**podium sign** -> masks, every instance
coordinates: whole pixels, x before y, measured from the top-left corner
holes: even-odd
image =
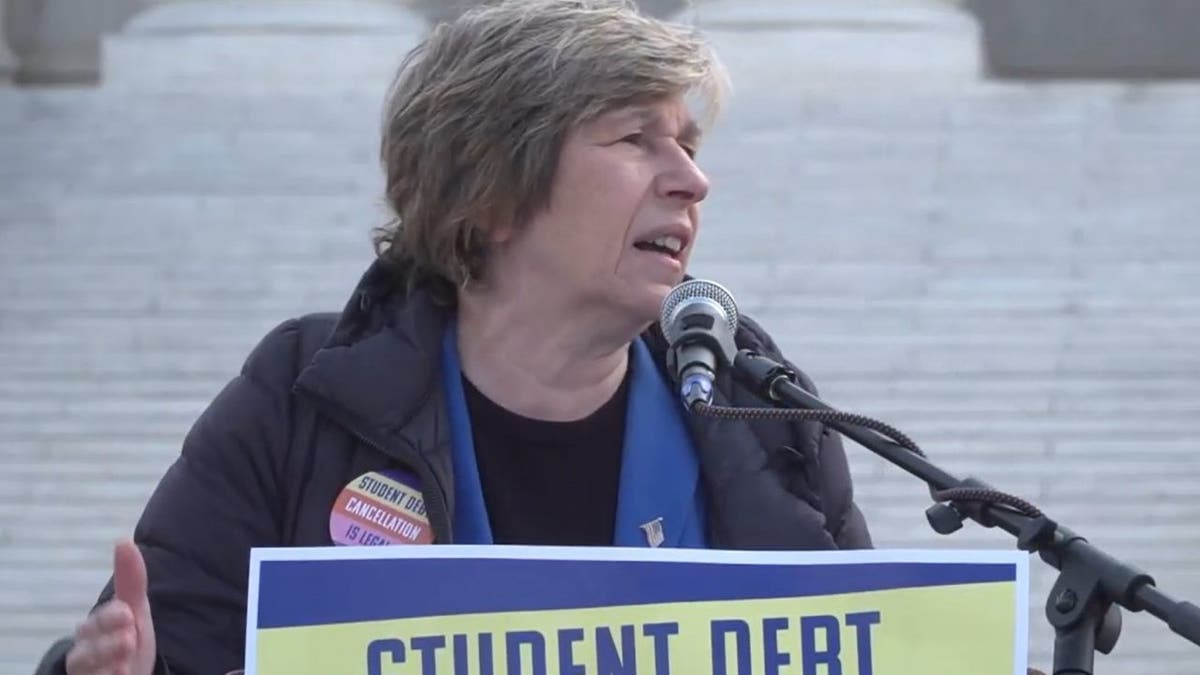
[[[252,551],[245,673],[252,675],[749,675],[1025,675],[1027,655],[1028,555],[1017,551],[935,551],[744,552],[661,549],[436,546],[257,549]]]

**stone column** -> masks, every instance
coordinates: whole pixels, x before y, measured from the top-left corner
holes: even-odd
[[[7,6],[5,2],[0,1],[0,83],[5,83],[11,81],[16,68],[16,62],[15,58],[8,47],[7,32],[5,26],[5,18],[7,11]]]
[[[7,0],[9,44],[18,61],[16,77],[19,81],[35,83],[89,83],[98,80],[100,63],[100,44],[103,36],[119,29],[129,17],[146,6],[154,4],[154,0]]]
[[[110,90],[238,92],[259,91],[321,93],[330,97],[340,93],[383,95],[403,54],[413,47],[428,28],[426,21],[398,3],[372,0],[171,0],[159,3],[129,20],[121,31],[104,39],[104,86]]]

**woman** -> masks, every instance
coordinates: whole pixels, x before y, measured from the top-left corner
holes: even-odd
[[[866,547],[870,544],[864,521],[853,503],[845,457],[836,437],[813,423],[716,423],[684,414],[662,369],[666,345],[655,323],[663,298],[683,277],[699,228],[698,206],[710,189],[695,160],[701,129],[684,100],[695,98],[711,113],[720,102],[724,76],[713,58],[693,33],[643,17],[616,0],[526,0],[480,9],[436,30],[405,60],[387,104],[382,145],[387,197],[397,219],[378,235],[379,254],[341,313],[289,320],[266,337],[197,423],[147,506],[131,542],[117,545],[112,582],[64,660],[67,673],[223,672],[242,667],[247,559],[252,546],[356,544],[489,543],[802,549]],[[743,321],[738,343],[783,358],[754,322]],[[724,378],[720,396],[736,405],[757,403],[750,393]]]

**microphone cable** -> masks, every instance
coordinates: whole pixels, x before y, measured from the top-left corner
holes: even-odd
[[[730,407],[698,402],[691,407],[693,412],[713,419],[750,421],[761,420],[800,421],[814,421],[826,424],[843,424],[866,428],[878,433],[911,452],[923,458],[927,458],[926,454],[909,436],[893,426],[866,416],[837,410],[796,409],[760,407]],[[1043,517],[1042,511],[1026,500],[1004,492],[988,488],[966,487],[956,487],[939,490],[930,485],[930,495],[935,502],[973,502],[1008,508],[1031,518]]]

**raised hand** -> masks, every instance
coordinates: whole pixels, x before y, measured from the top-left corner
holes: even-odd
[[[137,546],[132,541],[126,540],[115,545],[113,568],[114,598],[95,609],[77,629],[74,644],[66,659],[67,675],[152,675],[156,657],[155,639],[147,589],[147,575],[145,563]]]

